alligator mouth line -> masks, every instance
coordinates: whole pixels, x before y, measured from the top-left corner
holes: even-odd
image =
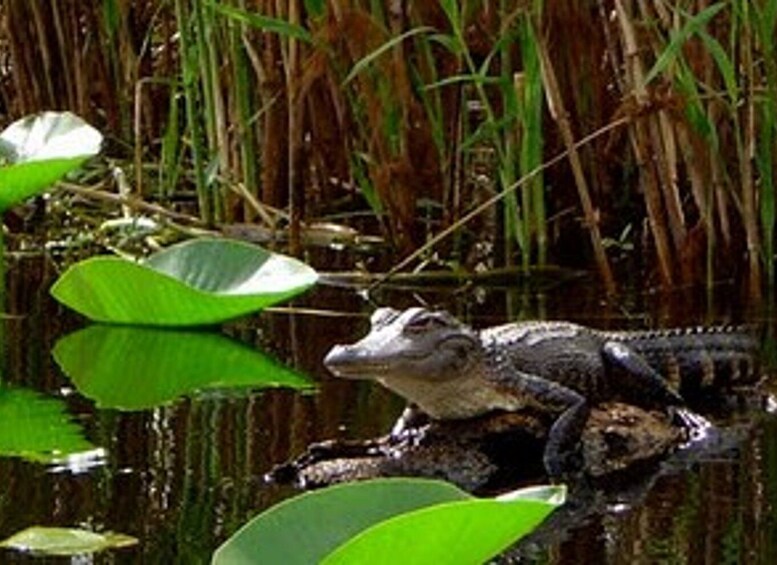
[[[338,377],[372,379],[387,375],[395,371],[397,366],[397,361],[408,360],[412,362],[416,362],[428,358],[428,354],[418,354],[414,355],[403,355],[391,361],[364,360],[332,361],[324,365]]]
[[[362,378],[367,379],[387,373],[390,367],[388,363],[362,362],[356,362],[350,361],[341,363],[335,362],[326,364],[327,368],[339,377],[358,378]]]

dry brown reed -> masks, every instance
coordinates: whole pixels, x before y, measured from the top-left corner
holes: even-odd
[[[71,109],[102,128],[114,142],[108,152],[125,161],[138,196],[166,201],[196,191],[202,218],[208,223],[251,221],[274,224],[288,217],[293,247],[297,247],[301,226],[312,219],[369,210],[378,229],[406,256],[497,192],[506,194],[496,219],[458,230],[476,239],[508,240],[506,260],[529,266],[546,260],[580,266],[591,257],[608,290],[615,287],[611,269],[619,234],[630,233],[646,271],[664,286],[710,282],[733,274],[747,276],[753,295],[774,279],[774,152],[777,81],[773,42],[776,10],[764,2],[690,0],[676,3],[628,0],[416,2],[225,0],[54,2],[7,0],[0,6],[0,116],[4,122],[41,109]],[[509,186],[546,158],[569,149],[568,165],[550,168],[519,198],[510,197]],[[580,138],[625,116],[630,121],[625,131],[572,150]],[[531,120],[531,80],[537,80],[549,103]],[[430,224],[419,210],[429,201],[443,207]],[[542,61],[542,78],[531,78],[532,51]],[[286,215],[257,215],[257,204],[286,210]],[[449,246],[443,252],[464,262],[466,251]],[[472,178],[489,178],[480,195]],[[476,124],[470,120],[475,106],[482,112]]]

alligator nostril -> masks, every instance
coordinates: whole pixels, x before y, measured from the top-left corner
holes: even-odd
[[[331,369],[333,367],[343,362],[347,350],[346,346],[340,345],[335,345],[326,355],[323,361],[324,365]]]

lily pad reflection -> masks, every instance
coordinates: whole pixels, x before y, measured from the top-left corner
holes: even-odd
[[[65,404],[61,399],[49,397],[28,389],[7,387],[0,387],[0,456],[20,457],[29,461],[47,463],[66,463],[69,457],[74,457],[78,454],[93,453],[97,451],[94,445],[86,439],[80,426],[70,418]]]
[[[23,552],[28,552],[39,555],[58,556],[64,557],[91,554],[114,548],[127,547],[139,543],[136,538],[122,534],[111,532],[100,533],[78,528],[69,528],[34,526],[22,531],[1,542],[0,547],[12,549]]]
[[[255,388],[281,386],[303,389],[313,386],[306,378],[257,351],[216,333],[175,331],[140,327],[94,325],[62,337],[57,343],[53,352],[56,361],[73,382],[81,394],[94,400],[99,407],[120,409],[129,411],[146,409],[169,403],[182,396],[206,389],[242,387]]]

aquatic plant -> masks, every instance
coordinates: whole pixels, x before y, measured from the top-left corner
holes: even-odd
[[[563,486],[534,487],[520,490],[492,499],[478,499],[445,482],[420,479],[377,479],[368,481],[339,485],[303,494],[283,502],[258,515],[222,545],[213,556],[213,565],[266,562],[303,563],[348,563],[447,562],[453,556],[461,563],[485,562],[534,529],[556,508],[564,503],[566,492]]]
[[[54,183],[98,153],[101,147],[102,135],[80,118],[68,112],[44,112],[37,115],[32,115],[15,122],[0,132],[0,213],[29,198],[50,189]]]
[[[94,321],[110,323],[167,326],[191,326],[212,325],[256,311],[301,293],[316,282],[317,274],[311,267],[291,257],[268,251],[258,246],[242,242],[215,238],[199,238],[171,246],[137,262],[114,256],[97,256],[77,263],[64,272],[51,288],[51,294],[59,301]]]
[[[550,261],[584,263],[590,256],[609,289],[611,262],[603,242],[629,232],[629,256],[640,254],[648,276],[664,285],[712,281],[732,273],[747,275],[755,295],[764,281],[773,282],[775,214],[773,149],[777,84],[773,53],[777,11],[771,3],[715,2],[695,10],[688,5],[619,0],[578,3],[453,1],[404,3],[242,0],[178,0],[170,4],[149,0],[128,5],[106,0],[99,5],[48,6],[19,2],[1,6],[6,26],[1,32],[11,54],[0,96],[10,115],[23,115],[35,109],[65,105],[98,123],[133,151],[129,182],[139,198],[157,198],[163,203],[196,191],[198,212],[206,223],[255,221],[269,228],[288,227],[292,252],[297,250],[306,221],[324,216],[343,219],[370,214],[368,229],[378,229],[405,256],[454,225],[455,245],[437,245],[444,259],[468,265],[468,239],[495,243],[498,261],[529,267]],[[38,51],[47,65],[27,64]],[[419,258],[433,257],[430,247]]]

